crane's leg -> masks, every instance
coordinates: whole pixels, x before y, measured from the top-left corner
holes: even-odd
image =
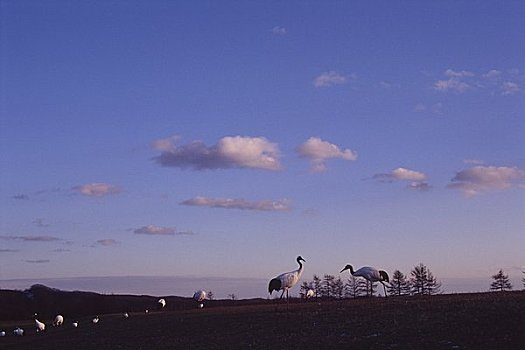
[[[386,287],[384,283],[381,281],[381,282],[383,285],[384,289],[385,297],[387,297]]]
[[[280,299],[282,299],[285,292],[285,290],[284,288],[280,297]]]

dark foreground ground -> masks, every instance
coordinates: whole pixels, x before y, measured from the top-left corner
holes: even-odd
[[[253,349],[472,349],[525,349],[525,292],[440,295],[429,297],[377,298],[319,302],[315,301],[291,303],[287,305],[272,300],[262,304],[233,306],[212,306],[201,309],[177,310],[143,313],[133,313],[126,319],[120,314],[100,315],[100,322],[95,325],[90,322],[91,317],[79,318],[79,327],[75,329],[65,314],[65,325],[55,329],[48,324],[48,330],[42,334],[37,334],[32,320],[22,321],[0,321],[0,330],[6,330],[7,336],[0,338],[0,349]],[[12,330],[17,326],[23,327],[27,333],[21,337],[12,336]]]

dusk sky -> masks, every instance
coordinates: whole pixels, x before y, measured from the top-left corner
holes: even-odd
[[[306,259],[304,276],[336,274],[348,263],[358,267],[367,265],[407,274],[421,261],[439,278],[485,278],[488,290],[491,276],[501,268],[513,278],[515,289],[521,289],[525,258],[525,1],[52,1],[0,0],[0,280],[114,276],[161,276],[258,278],[266,280],[297,267],[294,259],[300,254]],[[266,284],[261,285],[260,296],[266,296]]]

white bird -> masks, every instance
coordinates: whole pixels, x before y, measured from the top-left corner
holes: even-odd
[[[129,316],[129,315],[126,311],[123,316],[126,318],[130,317]]]
[[[0,331],[0,337],[5,337],[6,334],[5,331]]]
[[[34,317],[36,329],[37,332],[40,332],[45,331],[45,324],[37,319],[37,315],[35,312]]]
[[[147,310],[146,308],[145,313],[148,314],[149,312],[148,308]]]
[[[92,323],[95,324],[97,324],[99,321],[99,316],[97,315],[96,317],[92,319]]]
[[[166,302],[165,299],[162,298],[158,300],[158,303],[161,309],[162,309],[166,306]]]
[[[53,326],[61,326],[63,324],[64,320],[63,316],[61,315],[57,315],[54,320],[53,322]]]
[[[293,271],[281,274],[270,281],[268,289],[270,296],[274,290],[277,291],[282,290],[282,293],[280,297],[281,299],[286,291],[286,297],[288,301],[289,295],[288,290],[297,284],[302,274],[303,270],[303,264],[300,262],[307,262],[299,255],[296,260],[299,265],[298,269]]]
[[[312,289],[308,289],[308,290],[305,296],[307,300],[308,299],[309,299],[315,296],[315,291]]]
[[[369,281],[372,284],[375,282],[379,282],[383,285],[384,289],[385,297],[387,296],[385,284],[384,282],[389,283],[389,277],[386,272],[382,270],[378,270],[375,268],[366,266],[361,268],[354,272],[352,265],[347,264],[340,272],[341,273],[346,270],[348,270],[352,276],[362,277]],[[370,289],[372,290],[372,285]]]
[[[201,308],[205,307],[204,306],[204,304],[200,303],[198,307]]]
[[[24,332],[24,330],[18,327],[19,328],[16,328],[13,332],[14,335],[17,336],[23,336]]]
[[[76,321],[77,322],[73,322],[72,324],[74,328],[77,328],[78,326],[78,322]]]
[[[203,290],[199,290],[195,292],[193,296],[194,300],[198,301],[196,302],[201,302],[205,300],[207,296],[206,292]]]

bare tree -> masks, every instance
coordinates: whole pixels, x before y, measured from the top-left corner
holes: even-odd
[[[344,294],[344,284],[340,277],[333,279],[332,290],[333,288],[333,296],[339,299],[343,298]]]
[[[523,277],[522,279],[524,290],[525,288],[525,277]],[[522,271],[523,274],[525,274],[525,271]]]
[[[393,273],[392,278],[390,282],[390,286],[387,289],[389,295],[393,296],[410,295],[410,284],[405,275],[399,270],[395,270]]]
[[[207,295],[208,300],[214,300],[214,295],[212,291],[211,290],[207,292],[208,296]]]
[[[512,288],[508,275],[505,275],[502,269],[500,269],[497,274],[493,275],[491,278],[495,280],[491,283],[490,289],[496,291],[500,291],[511,290]]]
[[[357,279],[353,276],[351,276],[347,281],[345,285],[345,297],[355,298],[361,296],[364,292],[362,285],[358,282],[362,280],[361,279]]]
[[[333,287],[333,283],[335,279],[334,275],[325,274],[322,281],[321,288],[321,296],[324,297],[330,298],[330,297],[334,296]]]
[[[233,293],[229,294],[228,293],[227,297],[232,300],[236,300],[237,298],[237,296]]]
[[[315,293],[315,297],[317,298],[320,296],[321,288],[321,280],[318,276],[314,274],[312,284],[313,284],[313,288]]]

